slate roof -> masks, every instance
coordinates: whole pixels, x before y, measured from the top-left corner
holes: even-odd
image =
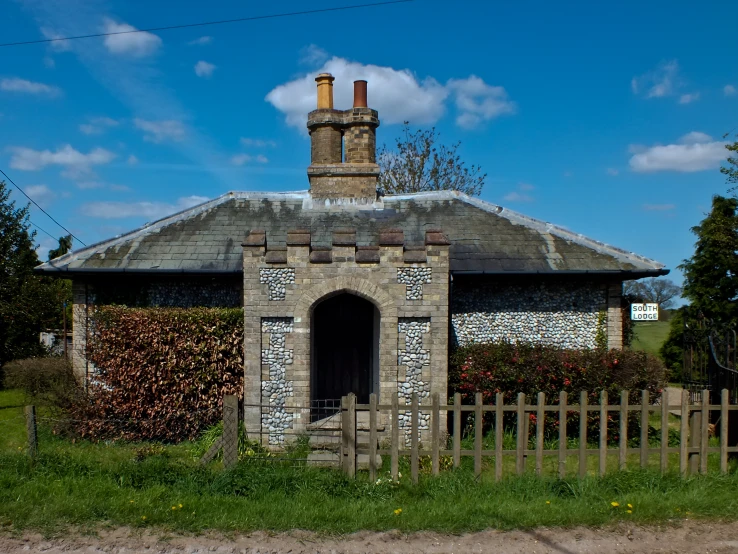
[[[242,271],[242,242],[252,228],[266,230],[268,248],[285,246],[287,230],[310,229],[313,247],[330,246],[334,229],[356,228],[357,245],[376,245],[380,230],[391,228],[404,230],[406,245],[423,244],[426,229],[441,229],[450,241],[450,266],[453,273],[525,274],[536,273],[593,273],[624,274],[627,279],[668,273],[660,263],[602,243],[553,225],[460,193],[448,191],[387,196],[370,206],[327,206],[314,201],[306,191],[291,193],[267,193],[233,192],[142,227],[127,234],[74,251],[37,267],[38,272],[49,274],[124,272],[188,273],[238,273]]]

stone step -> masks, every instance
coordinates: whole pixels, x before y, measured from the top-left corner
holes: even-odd
[[[307,464],[311,466],[322,467],[331,467],[335,468],[340,466],[341,457],[339,453],[325,450],[317,450],[309,453],[307,459]]]

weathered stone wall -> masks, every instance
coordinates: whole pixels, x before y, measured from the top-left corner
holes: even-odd
[[[115,304],[139,307],[241,307],[243,300],[242,283],[239,275],[235,277],[222,276],[214,278],[172,278],[133,276],[128,276],[124,279],[112,276],[106,279],[73,279],[73,330],[72,363],[75,374],[83,381],[90,376],[91,371],[85,355],[90,322],[90,308],[94,305],[106,305]]]
[[[593,348],[597,345],[598,328],[607,339],[610,347],[619,347],[623,344],[612,344],[611,336],[616,336],[616,324],[608,325],[608,285],[599,283],[576,281],[539,281],[512,282],[508,280],[493,281],[467,278],[463,283],[454,283],[451,301],[451,315],[453,339],[460,345],[508,340],[512,342],[527,342],[556,345],[568,348]]]
[[[245,390],[245,427],[251,437],[260,437],[264,444],[281,445],[290,439],[284,435],[304,432],[310,420],[311,384],[311,323],[313,309],[324,299],[340,293],[355,294],[372,302],[379,312],[378,393],[381,402],[389,403],[393,395],[398,397],[402,406],[410,403],[412,392],[419,392],[422,404],[429,404],[430,395],[437,392],[444,398],[447,392],[448,334],[448,286],[449,264],[447,240],[438,232],[426,232],[426,244],[421,246],[405,246],[402,231],[382,232],[377,245],[356,245],[355,232],[349,229],[334,230],[330,249],[311,247],[311,233],[305,230],[288,231],[286,248],[269,248],[269,238],[264,231],[252,230],[244,244]],[[274,318],[291,322],[291,331],[284,334],[286,353],[280,354],[274,332],[264,333],[264,324]],[[268,406],[268,414],[278,414],[278,419],[269,419],[261,406]],[[284,364],[284,378],[281,373],[281,355],[292,362]],[[278,410],[272,407],[275,392],[280,403]],[[416,280],[407,276],[414,273],[420,276]]]

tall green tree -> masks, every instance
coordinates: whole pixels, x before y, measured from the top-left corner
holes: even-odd
[[[726,144],[726,148],[729,152],[727,160],[727,165],[723,166],[720,170],[726,177],[726,181],[729,185],[733,185],[729,190],[729,192],[735,192],[738,188],[738,140],[736,140],[731,143]],[[728,134],[722,137],[727,138]]]
[[[39,342],[39,331],[48,328],[57,328],[61,326],[64,300],[70,297],[70,288],[61,281],[35,275],[33,270],[40,262],[35,250],[35,233],[30,229],[29,206],[16,207],[4,182],[0,182],[0,367],[11,359],[37,356],[45,353]]]
[[[700,311],[703,315],[716,323],[734,325],[738,322],[738,199],[715,196],[712,201],[712,209],[702,222],[691,229],[697,238],[694,255],[679,266],[684,275],[683,296],[689,300],[692,307]]]
[[[400,137],[397,138],[394,151],[382,145],[378,153],[378,162],[380,167],[379,186],[386,194],[412,193],[443,190],[456,190],[472,196],[479,196],[485,183],[486,174],[481,173],[481,167],[472,165],[467,167],[457,152],[460,142],[447,146],[438,143],[440,134],[434,129],[411,132],[408,122],[405,122]]]

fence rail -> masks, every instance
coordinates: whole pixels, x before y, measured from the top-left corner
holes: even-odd
[[[738,452],[738,446],[728,446],[728,430],[729,412],[738,411],[738,405],[730,404],[728,390],[721,391],[721,404],[710,404],[710,391],[704,390],[698,402],[690,401],[690,392],[683,389],[680,404],[670,405],[665,401],[652,405],[648,391],[642,390],[639,404],[629,404],[629,391],[622,391],[618,404],[610,404],[606,390],[601,393],[598,404],[588,404],[588,393],[582,392],[577,404],[571,404],[566,392],[561,392],[556,405],[547,405],[545,395],[539,392],[536,404],[528,404],[523,393],[518,394],[516,404],[503,404],[503,393],[497,393],[494,404],[484,404],[481,393],[476,394],[474,405],[462,405],[460,393],[454,394],[454,404],[441,405],[438,393],[431,396],[431,405],[420,406],[415,394],[410,405],[400,407],[395,397],[389,405],[378,404],[376,394],[371,394],[369,404],[357,404],[354,394],[342,398],[342,469],[350,476],[355,476],[358,456],[367,454],[370,478],[375,479],[379,470],[377,456],[387,455],[391,457],[390,470],[393,480],[398,478],[400,456],[410,456],[411,479],[417,483],[420,457],[430,456],[432,475],[440,472],[440,456],[453,457],[453,467],[459,467],[463,457],[474,457],[474,474],[481,475],[485,458],[495,458],[495,479],[503,478],[503,458],[514,457],[516,474],[525,474],[528,458],[535,459],[535,474],[542,474],[544,457],[557,457],[559,478],[567,475],[566,461],[571,456],[577,457],[578,475],[583,478],[588,472],[587,461],[592,457],[597,458],[597,474],[604,475],[607,470],[607,461],[610,456],[617,456],[617,467],[622,470],[627,468],[629,456],[638,455],[640,467],[649,467],[651,455],[658,455],[660,471],[667,472],[669,463],[669,455],[678,454],[680,474],[707,473],[708,454],[719,453],[720,472],[728,472],[728,454]],[[577,437],[568,436],[567,423],[573,414],[583,423],[591,413],[597,417],[596,443],[590,443],[588,424],[580,424]],[[558,448],[545,449],[544,424],[551,413],[558,417]],[[474,415],[473,449],[462,449],[462,416],[466,412]],[[483,449],[483,416],[490,413],[494,416],[494,449]],[[677,411],[681,417],[679,447],[669,447],[669,415]],[[503,443],[505,414],[514,413],[515,449],[505,449]],[[359,412],[369,412],[369,445],[358,443],[357,416]],[[631,413],[638,414],[639,432],[639,447],[628,446],[628,420]],[[659,414],[661,419],[659,446],[649,446],[649,420],[652,414]],[[610,448],[608,429],[610,414],[617,414],[618,434],[616,448]],[[389,442],[389,448],[379,448],[379,420],[389,421],[390,432],[384,442]],[[449,413],[453,415],[452,430],[448,439],[442,425]],[[420,414],[430,412],[429,429],[420,430]],[[410,430],[403,426],[399,411],[410,412]],[[709,436],[712,428],[719,437],[719,446],[709,446]],[[535,416],[535,435],[530,437],[530,415]],[[578,437],[578,448],[570,448],[567,441]],[[407,431],[405,445],[401,446],[400,429]],[[719,423],[718,429],[710,425],[710,413]],[[426,440],[421,444],[421,433]],[[531,438],[535,447],[530,448]]]

